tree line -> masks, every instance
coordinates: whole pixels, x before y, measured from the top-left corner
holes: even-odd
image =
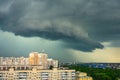
[[[85,66],[76,65],[72,65],[70,66],[66,66],[69,67],[71,69],[75,69],[77,71],[86,72],[88,75],[89,76],[93,77],[93,80],[119,80],[120,78],[120,69],[112,69],[108,68],[104,69],[98,68],[92,68]]]

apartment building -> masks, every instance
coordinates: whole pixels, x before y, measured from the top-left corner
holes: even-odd
[[[48,69],[50,70],[44,70],[38,69],[35,67],[31,68],[33,69],[19,70],[15,70],[14,68],[10,68],[9,70],[4,71],[0,71],[0,80],[75,80],[76,78],[75,74],[75,70],[62,70],[58,68],[53,68],[52,70]]]

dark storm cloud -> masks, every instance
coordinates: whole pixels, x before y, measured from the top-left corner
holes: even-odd
[[[9,31],[14,33],[18,35],[29,37],[36,36],[51,40],[60,40],[64,42],[66,44],[63,46],[70,48],[85,51],[91,51],[97,48],[103,48],[103,45],[99,43],[101,42],[108,41],[114,41],[119,39],[120,29],[120,11],[119,0],[108,0],[110,1],[104,0],[11,0],[11,2],[0,0],[1,5],[0,10],[0,26],[2,30]]]

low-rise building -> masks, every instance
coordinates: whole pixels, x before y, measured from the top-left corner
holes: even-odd
[[[76,80],[93,80],[93,78],[89,76],[87,76],[87,73],[83,72],[78,72],[80,71],[76,72]]]

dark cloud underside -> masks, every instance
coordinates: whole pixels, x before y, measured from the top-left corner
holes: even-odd
[[[85,51],[91,51],[97,48],[103,48],[103,45],[99,43],[101,42],[108,41],[112,41],[119,40],[120,34],[120,11],[119,0],[108,0],[110,1],[104,0],[9,0],[11,1],[7,0],[6,1],[0,0],[0,10],[0,26],[1,30],[8,31],[15,33],[17,35],[19,35],[27,37],[31,37],[35,36],[40,37],[51,40],[59,40],[64,42],[65,43],[63,46],[74,49]]]

